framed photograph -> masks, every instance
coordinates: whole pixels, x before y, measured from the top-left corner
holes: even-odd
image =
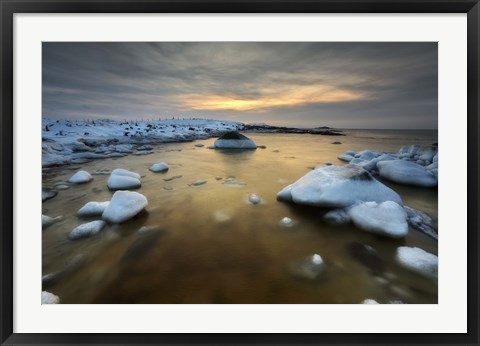
[[[118,2],[2,1],[2,98],[1,215],[2,345],[39,344],[425,344],[478,345],[478,181],[479,1],[414,1],[209,2],[127,1]]]

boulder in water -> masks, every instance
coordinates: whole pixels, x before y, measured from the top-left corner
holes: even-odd
[[[217,139],[214,143],[214,147],[218,149],[256,149],[257,147],[253,140],[252,140],[236,131],[231,131],[225,133]]]
[[[148,201],[146,197],[140,193],[128,191],[116,191],[113,196],[109,204],[102,214],[103,219],[110,223],[115,223],[115,224],[124,222],[132,218],[139,213],[148,205]]]
[[[358,166],[354,165],[347,165],[345,166],[323,166],[309,172],[297,181],[286,187],[276,195],[279,200],[314,206],[334,208],[341,208],[348,207],[360,201],[372,201],[376,202],[393,201],[398,204],[403,205],[401,198],[398,194],[372,177],[370,173]]]

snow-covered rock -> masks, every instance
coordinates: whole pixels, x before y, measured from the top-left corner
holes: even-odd
[[[375,158],[376,157],[375,153],[369,150],[363,150],[355,155],[355,158],[360,158],[358,159],[369,161]]]
[[[121,175],[116,175],[112,173],[109,178],[107,182],[107,185],[110,190],[125,190],[137,188],[141,187],[141,183],[139,179],[136,178],[131,176]]]
[[[402,247],[397,248],[395,260],[404,267],[428,277],[434,278],[438,278],[438,258],[437,256],[427,252],[425,250],[415,247],[408,247],[402,246]]]
[[[435,177],[421,166],[413,162],[401,160],[396,160],[392,161],[386,161],[378,162],[377,165],[381,177],[397,183],[408,185],[426,187],[435,187],[437,184]]]
[[[60,298],[57,296],[51,293],[46,291],[42,291],[41,294],[41,304],[59,304],[60,302]]]
[[[84,205],[77,213],[78,216],[88,217],[93,216],[98,216],[102,215],[103,212],[110,202],[109,201],[106,201],[102,202],[89,202]]]
[[[46,188],[42,189],[42,202],[43,202],[56,196],[58,193],[57,191],[49,189],[44,189]]]
[[[403,205],[401,198],[398,194],[372,177],[371,174],[362,168],[354,165],[348,165],[344,166],[323,166],[309,172],[297,181],[286,187],[277,194],[277,198],[282,201],[292,202],[300,204],[323,207],[341,208],[350,206],[360,201],[373,201],[377,202],[390,201]]]
[[[78,184],[90,182],[93,178],[88,172],[82,170],[77,172],[71,177],[70,177],[68,181],[71,183]]]
[[[54,218],[42,214],[42,229],[47,227],[63,219],[61,218],[63,217],[59,216]]]
[[[138,179],[142,178],[141,177],[139,173],[129,171],[125,169],[119,168],[115,169],[111,172],[111,175],[115,175],[132,177]]]
[[[408,232],[407,214],[403,207],[392,201],[386,201],[379,204],[375,202],[366,202],[354,206],[349,210],[349,214],[354,224],[359,228],[372,233],[388,236],[394,238],[400,238],[406,236]]]
[[[366,299],[361,303],[364,304],[371,305],[375,305],[379,304],[376,300],[370,299]]]
[[[144,145],[140,146],[136,149],[139,151],[148,151],[153,149],[153,146],[151,145]]]
[[[254,141],[243,135],[235,131],[231,131],[225,133],[217,139],[214,143],[214,148],[229,149],[256,149],[257,147]]]
[[[250,203],[253,204],[259,204],[261,201],[260,197],[258,195],[254,194],[250,194],[248,197]]]
[[[144,209],[148,205],[148,201],[146,197],[140,193],[128,191],[116,191],[113,196],[109,204],[102,214],[103,219],[110,223],[121,223],[130,219],[136,215]]]
[[[338,159],[345,162],[349,162],[353,160],[354,158],[355,157],[349,154],[343,154],[339,156],[338,155]]]
[[[423,150],[419,157],[419,159],[424,161],[428,161],[432,162],[433,159],[437,153],[437,148],[435,147],[428,147]]]
[[[154,172],[166,172],[169,168],[169,167],[165,162],[161,162],[159,163],[153,164],[150,168],[151,171]]]
[[[342,225],[346,224],[350,222],[350,217],[348,213],[348,212],[343,209],[335,209],[326,213],[323,217],[324,220],[331,224],[338,225]]]
[[[104,221],[100,220],[95,220],[97,221],[94,221],[82,224],[73,229],[69,235],[69,239],[74,240],[78,239],[92,236],[100,232],[104,227],[106,225]]]
[[[383,154],[371,160],[362,166],[365,169],[369,171],[376,170],[377,168],[377,163],[383,161],[388,161],[395,160],[396,158],[388,154]]]

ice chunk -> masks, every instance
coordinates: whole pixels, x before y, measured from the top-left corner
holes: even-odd
[[[107,182],[107,185],[110,190],[125,190],[130,189],[137,188],[141,187],[141,183],[140,180],[134,177],[122,175],[116,175],[112,173]]]
[[[115,169],[110,173],[113,175],[125,176],[132,177],[138,179],[142,178],[141,177],[139,173],[129,171],[125,169],[119,168]]]

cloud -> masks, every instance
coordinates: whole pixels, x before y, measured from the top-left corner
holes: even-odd
[[[437,43],[254,43],[77,43],[52,43],[43,43],[43,116],[62,118],[98,118],[107,117],[119,119],[154,118],[169,116],[198,116],[246,121],[257,121],[300,126],[333,126],[374,128],[411,127],[436,128],[437,119]],[[408,123],[401,118],[413,120]]]

